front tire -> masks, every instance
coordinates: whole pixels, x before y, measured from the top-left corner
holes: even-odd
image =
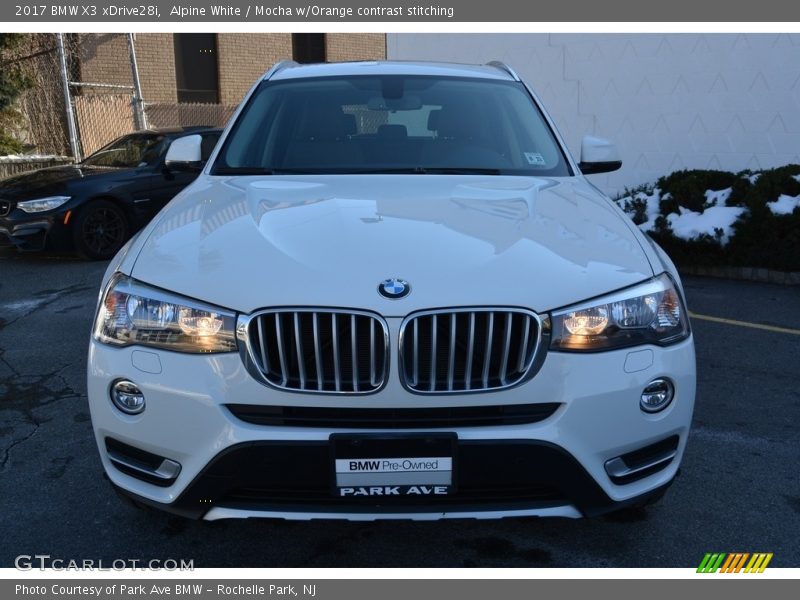
[[[130,233],[130,229],[127,217],[123,209],[116,204],[108,200],[94,200],[81,209],[74,223],[74,237],[76,252],[85,258],[92,260],[107,260],[112,258],[126,242]]]

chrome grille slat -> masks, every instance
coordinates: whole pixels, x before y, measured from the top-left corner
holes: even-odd
[[[536,314],[524,309],[485,307],[432,310],[415,313],[406,318],[401,325],[399,358],[401,382],[410,391],[422,394],[440,394],[491,391],[507,388],[519,384],[531,376],[535,365],[541,365],[540,347],[543,332],[540,320]]]
[[[341,392],[341,378],[339,364],[339,344],[337,320],[337,314],[332,312],[332,337],[333,357],[334,365],[335,387],[336,392]]]
[[[388,368],[388,329],[385,321],[376,315],[362,311],[331,309],[298,309],[267,310],[248,316],[241,316],[237,329],[245,364],[252,374],[270,386],[289,391],[320,393],[362,394],[376,392],[385,384]]]
[[[494,312],[489,312],[486,340],[486,345],[483,357],[483,372],[482,377],[483,389],[488,388],[489,371],[491,362],[491,354],[494,331]]]
[[[432,340],[431,345],[431,357],[430,361],[431,363],[429,381],[430,379],[430,390],[434,392],[436,388],[437,370],[437,356],[438,320],[437,315],[433,314],[431,318],[431,336]]]
[[[286,366],[284,344],[284,339],[282,333],[281,317],[280,313],[276,313],[275,316],[276,327],[279,358],[281,369],[281,386],[286,386],[288,379],[288,374]]]
[[[519,357],[517,366],[517,370],[520,371],[524,370],[525,354],[525,348],[527,347],[530,331],[530,323],[531,319],[528,315],[523,315],[524,325],[524,330],[519,351]]]
[[[475,313],[471,312],[469,316],[468,348],[467,351],[467,362],[465,370],[465,383],[467,391],[471,389],[471,382],[474,345],[475,329]]]
[[[513,313],[509,312],[506,314],[506,318],[504,336],[504,342],[500,369],[499,374],[502,384],[505,385],[507,380],[508,370],[508,360],[510,347],[511,331],[513,320]]]
[[[375,325],[375,321],[370,319],[370,385],[376,385],[376,376],[375,353],[375,333],[374,329]]]
[[[415,319],[413,322],[413,333],[414,337],[413,356],[413,374],[412,385],[415,386],[418,384],[419,378],[419,365],[418,356],[419,352],[418,345],[418,329],[419,320]]]
[[[312,315],[314,342],[315,360],[317,380],[317,390],[322,392],[323,388],[324,373],[323,372],[321,352],[319,338],[319,330],[318,313],[314,312]]]
[[[266,351],[266,347],[264,333],[264,329],[261,320],[258,320],[257,322],[259,338],[259,342],[261,351],[260,357],[262,362],[259,366],[262,371],[269,371],[270,367],[268,363],[268,356]]]
[[[456,317],[455,313],[452,313],[450,319],[450,336],[449,347],[448,370],[448,376],[447,380],[448,386],[448,391],[453,391],[454,375],[454,368],[456,344]]]
[[[359,392],[358,388],[359,384],[358,379],[358,368],[357,345],[356,336],[357,324],[355,315],[351,314],[350,318],[351,336],[352,375],[353,387],[355,392]]]
[[[306,389],[306,378],[304,360],[302,348],[301,332],[298,313],[294,312],[294,331],[295,345],[300,381],[300,389]]]

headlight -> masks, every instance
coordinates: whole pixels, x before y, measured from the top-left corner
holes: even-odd
[[[25,201],[17,203],[17,207],[27,213],[37,213],[52,210],[61,206],[72,198],[68,196],[52,196],[54,197],[49,197]]]
[[[554,312],[551,317],[552,327],[551,350],[593,351],[645,344],[667,345],[685,339],[689,334],[689,326],[685,308],[672,280],[668,275],[664,274],[644,283],[583,304]]]
[[[94,338],[101,342],[121,346],[134,344],[157,347],[181,352],[196,353],[228,352],[237,350],[234,334],[235,314],[141,284],[126,276],[114,276],[101,300],[94,328]]]

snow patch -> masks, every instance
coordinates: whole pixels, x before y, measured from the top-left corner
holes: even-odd
[[[655,188],[651,194],[641,192],[636,196],[638,197],[646,202],[646,211],[647,220],[638,226],[645,231],[647,231],[654,229],[656,220],[660,214],[660,202],[661,198],[660,189]]]
[[[716,191],[714,190],[706,190],[705,193],[706,203],[710,206],[724,206],[727,200],[730,196],[732,192],[732,188],[728,188]]]
[[[792,214],[797,207],[800,206],[800,195],[796,196],[791,196],[783,194],[776,201],[766,203],[770,210],[775,215],[787,215]]]
[[[761,173],[755,173],[747,176],[743,176],[752,184],[755,184],[761,176]]]
[[[660,214],[660,206],[661,194],[659,188],[654,188],[651,193],[640,191],[630,196],[617,199],[618,204],[629,216],[633,217],[635,213],[635,209],[632,205],[633,201],[637,201],[644,202],[646,221],[638,225],[641,230],[648,231],[654,229],[656,220]]]
[[[60,160],[71,160],[70,158],[57,155],[39,155],[33,154],[31,155],[6,155],[0,156],[0,162],[36,161],[57,159]]]
[[[733,232],[732,227],[738,218],[747,210],[742,207],[711,206],[702,213],[696,212],[680,207],[680,214],[671,213],[666,217],[674,236],[686,240],[692,240],[705,234],[716,238],[717,230],[722,230],[721,244],[726,245]]]

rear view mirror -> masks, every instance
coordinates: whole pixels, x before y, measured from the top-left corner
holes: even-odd
[[[395,98],[376,96],[369,99],[367,106],[368,110],[379,111],[403,111],[420,110],[422,107],[422,101],[420,96],[411,94]]]
[[[165,161],[165,165],[169,170],[178,171],[200,171],[204,163],[202,159],[202,137],[199,135],[190,135],[173,140],[168,149]]]
[[[581,172],[585,175],[610,172],[615,171],[621,168],[622,162],[615,144],[611,141],[605,139],[592,136],[585,136],[582,141],[581,148],[581,157],[579,165]]]

